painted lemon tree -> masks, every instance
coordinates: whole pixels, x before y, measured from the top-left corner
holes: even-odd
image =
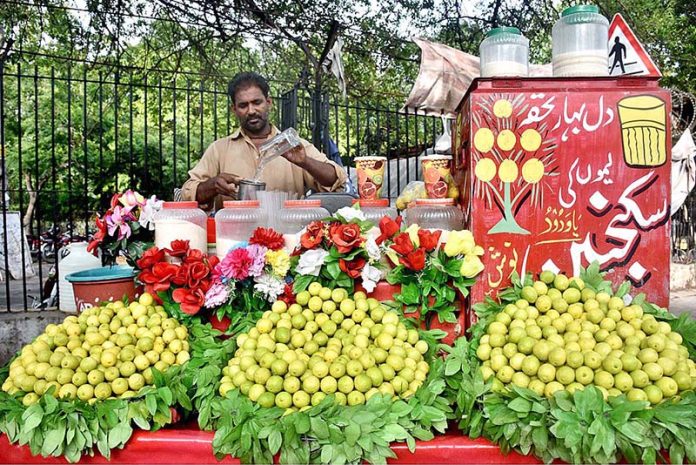
[[[474,113],[475,132],[473,140],[475,187],[475,195],[485,199],[489,209],[497,208],[503,216],[487,233],[491,234],[502,233],[529,235],[529,231],[520,226],[515,218],[526,201],[535,206],[541,205],[544,186],[551,188],[547,180],[559,174],[553,156],[556,146],[555,139],[548,138],[549,128],[545,123],[528,127],[520,127],[521,116],[529,108],[524,102],[524,96],[489,95],[479,103],[483,111]]]

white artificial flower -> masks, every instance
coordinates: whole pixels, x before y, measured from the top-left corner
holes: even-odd
[[[156,213],[162,208],[163,202],[162,200],[158,200],[154,195],[149,198],[141,208],[141,212],[138,221],[141,227],[146,228],[152,231],[156,228],[155,227],[153,220]]]
[[[367,220],[363,211],[355,208],[349,207],[344,207],[336,211],[336,215],[340,216],[347,222],[353,222],[353,220],[363,221]]]
[[[369,257],[370,261],[375,262],[380,261],[382,256],[381,251],[379,247],[376,242],[375,238],[373,236],[369,236],[365,242],[364,246],[367,253]]]
[[[329,252],[322,249],[314,249],[304,252],[300,257],[296,268],[296,272],[302,275],[309,275],[318,276],[327,256],[329,256]]]
[[[371,293],[375,288],[377,284],[382,278],[382,271],[379,269],[369,264],[366,264],[361,273],[362,283],[363,287],[367,293]]]
[[[285,291],[285,281],[269,274],[263,274],[254,279],[255,281],[254,290],[262,294],[267,301],[274,302]]]

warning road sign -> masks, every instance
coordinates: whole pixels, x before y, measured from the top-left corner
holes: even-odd
[[[646,51],[624,19],[620,14],[616,14],[613,18],[609,28],[608,48],[609,58],[609,73],[612,76],[631,75],[638,75],[658,77],[662,76],[660,72]]]

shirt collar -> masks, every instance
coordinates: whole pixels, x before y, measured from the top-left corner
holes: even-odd
[[[247,134],[243,132],[241,128],[237,128],[230,136],[232,140],[236,140],[240,138],[244,138],[247,142],[251,143],[251,139],[247,136]],[[276,135],[280,132],[276,126],[275,125],[271,125],[271,131],[269,137],[272,137]]]

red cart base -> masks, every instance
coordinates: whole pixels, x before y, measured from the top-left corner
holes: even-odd
[[[199,431],[195,424],[190,424],[168,428],[155,432],[136,431],[124,449],[112,451],[110,461],[101,456],[81,458],[80,463],[93,464],[111,463],[116,464],[176,464],[195,463],[206,464],[229,463],[241,463],[236,459],[227,456],[219,463],[211,451],[214,433]],[[515,453],[504,455],[497,446],[484,439],[472,440],[453,431],[427,442],[418,441],[415,453],[411,453],[404,443],[394,444],[392,448],[398,457],[390,459],[388,463],[413,464],[492,464],[496,463],[517,464],[541,464],[536,458]],[[6,435],[1,435],[0,440],[0,463],[48,464],[67,463],[64,458],[44,458],[40,456],[32,456],[28,446],[9,445]]]

